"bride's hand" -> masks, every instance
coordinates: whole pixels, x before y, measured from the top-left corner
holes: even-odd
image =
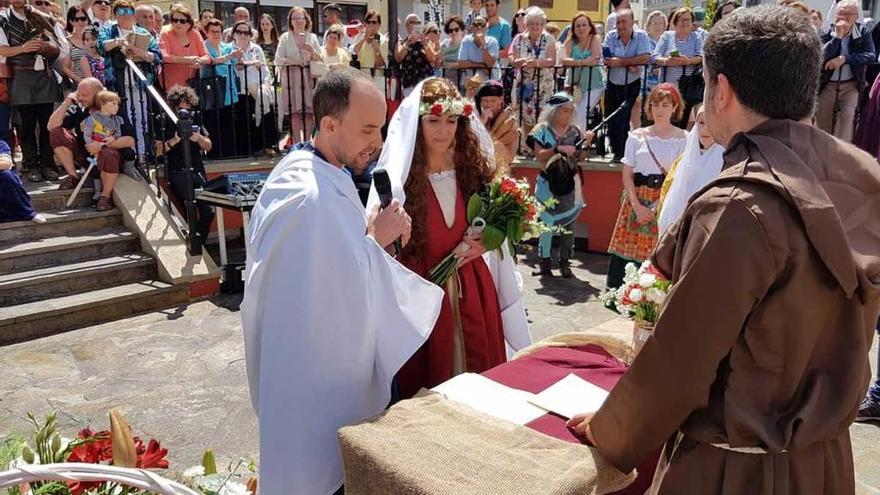
[[[460,261],[460,265],[464,265],[482,256],[486,250],[482,243],[480,235],[472,236],[464,235],[463,242],[469,246],[468,250],[460,255],[457,255]]]
[[[591,445],[595,446],[596,444],[589,426],[590,421],[594,414],[578,414],[569,419],[566,426],[571,429],[576,435],[586,439]]]

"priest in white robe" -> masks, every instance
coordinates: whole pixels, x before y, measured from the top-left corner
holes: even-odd
[[[254,209],[247,244],[247,277],[242,312],[250,393],[260,424],[260,492],[266,495],[330,495],[338,491],[344,481],[336,430],[380,413],[390,401],[390,386],[395,373],[426,340],[439,313],[443,291],[405,268],[385,251],[400,236],[405,243],[409,234],[409,219],[397,201],[368,218],[346,167],[360,173],[381,141],[380,131],[386,114],[384,98],[369,79],[355,69],[335,70],[316,83],[313,112],[320,128],[313,144],[289,154],[272,172]]]

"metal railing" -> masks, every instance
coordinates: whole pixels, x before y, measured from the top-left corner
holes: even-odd
[[[168,211],[177,227],[186,238],[188,252],[192,255],[201,255],[204,242],[196,227],[197,222],[191,150],[188,141],[193,131],[193,116],[190,111],[182,110],[176,114],[169,106],[157,89],[145,75],[141,67],[127,58],[122,71],[118,74],[117,87],[122,102],[120,106],[123,119],[134,128],[135,146],[138,154],[134,164],[135,170],[148,184],[151,191]],[[180,214],[170,196],[164,193],[160,177],[168,177],[168,154],[163,151],[158,159],[153,146],[158,142],[164,147],[164,138],[168,126],[174,126],[183,146],[182,151],[183,161],[181,167],[186,179],[186,192],[183,198],[178,198],[184,203],[184,215]]]

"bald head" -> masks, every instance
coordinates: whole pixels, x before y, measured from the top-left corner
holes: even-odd
[[[87,107],[92,107],[94,103],[94,96],[100,91],[104,89],[104,87],[100,80],[92,77],[81,79],[77,87],[77,100],[83,105]]]
[[[234,10],[234,18],[236,22],[243,21],[250,21],[250,13],[248,9],[244,7],[239,7]]]

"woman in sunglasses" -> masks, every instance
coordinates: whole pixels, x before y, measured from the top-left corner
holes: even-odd
[[[181,4],[176,4],[171,7],[170,14],[171,29],[164,29],[159,37],[159,46],[163,59],[162,84],[167,92],[177,85],[186,86],[189,80],[195,76],[198,68],[202,65],[208,65],[211,61],[201,36],[195,28],[195,22],[189,9]]]
[[[62,61],[62,67],[64,74],[77,84],[84,78],[81,62],[87,51],[84,36],[86,28],[90,26],[88,14],[80,5],[69,7],[66,18],[66,31],[69,33],[67,39],[70,46],[70,56]]]
[[[443,76],[454,82],[459,89],[461,89],[461,81],[459,80],[458,61],[458,55],[461,43],[465,35],[465,26],[464,21],[459,15],[448,17],[442,26],[447,37],[441,44],[441,52],[443,63]]]
[[[274,155],[273,146],[277,143],[276,128],[272,112],[275,104],[274,92],[271,88],[269,80],[269,71],[263,50],[253,40],[253,32],[248,21],[239,21],[234,24],[232,31],[235,51],[242,55],[232,61],[237,67],[239,99],[235,106],[236,138],[236,150],[238,155],[248,155],[261,152],[265,155]]]
[[[136,130],[135,135],[137,154],[142,155],[146,149],[145,135],[148,128],[146,117],[148,113],[146,107],[148,98],[145,93],[145,88],[128,67],[124,60],[132,59],[150,83],[154,83],[158,66],[163,59],[155,38],[146,29],[136,25],[134,4],[129,0],[115,0],[112,10],[117,22],[100,31],[98,42],[98,51],[105,59],[105,79],[107,88],[117,92],[122,98],[125,108],[121,113]],[[132,34],[146,41],[146,50],[129,41],[135,39]]]

